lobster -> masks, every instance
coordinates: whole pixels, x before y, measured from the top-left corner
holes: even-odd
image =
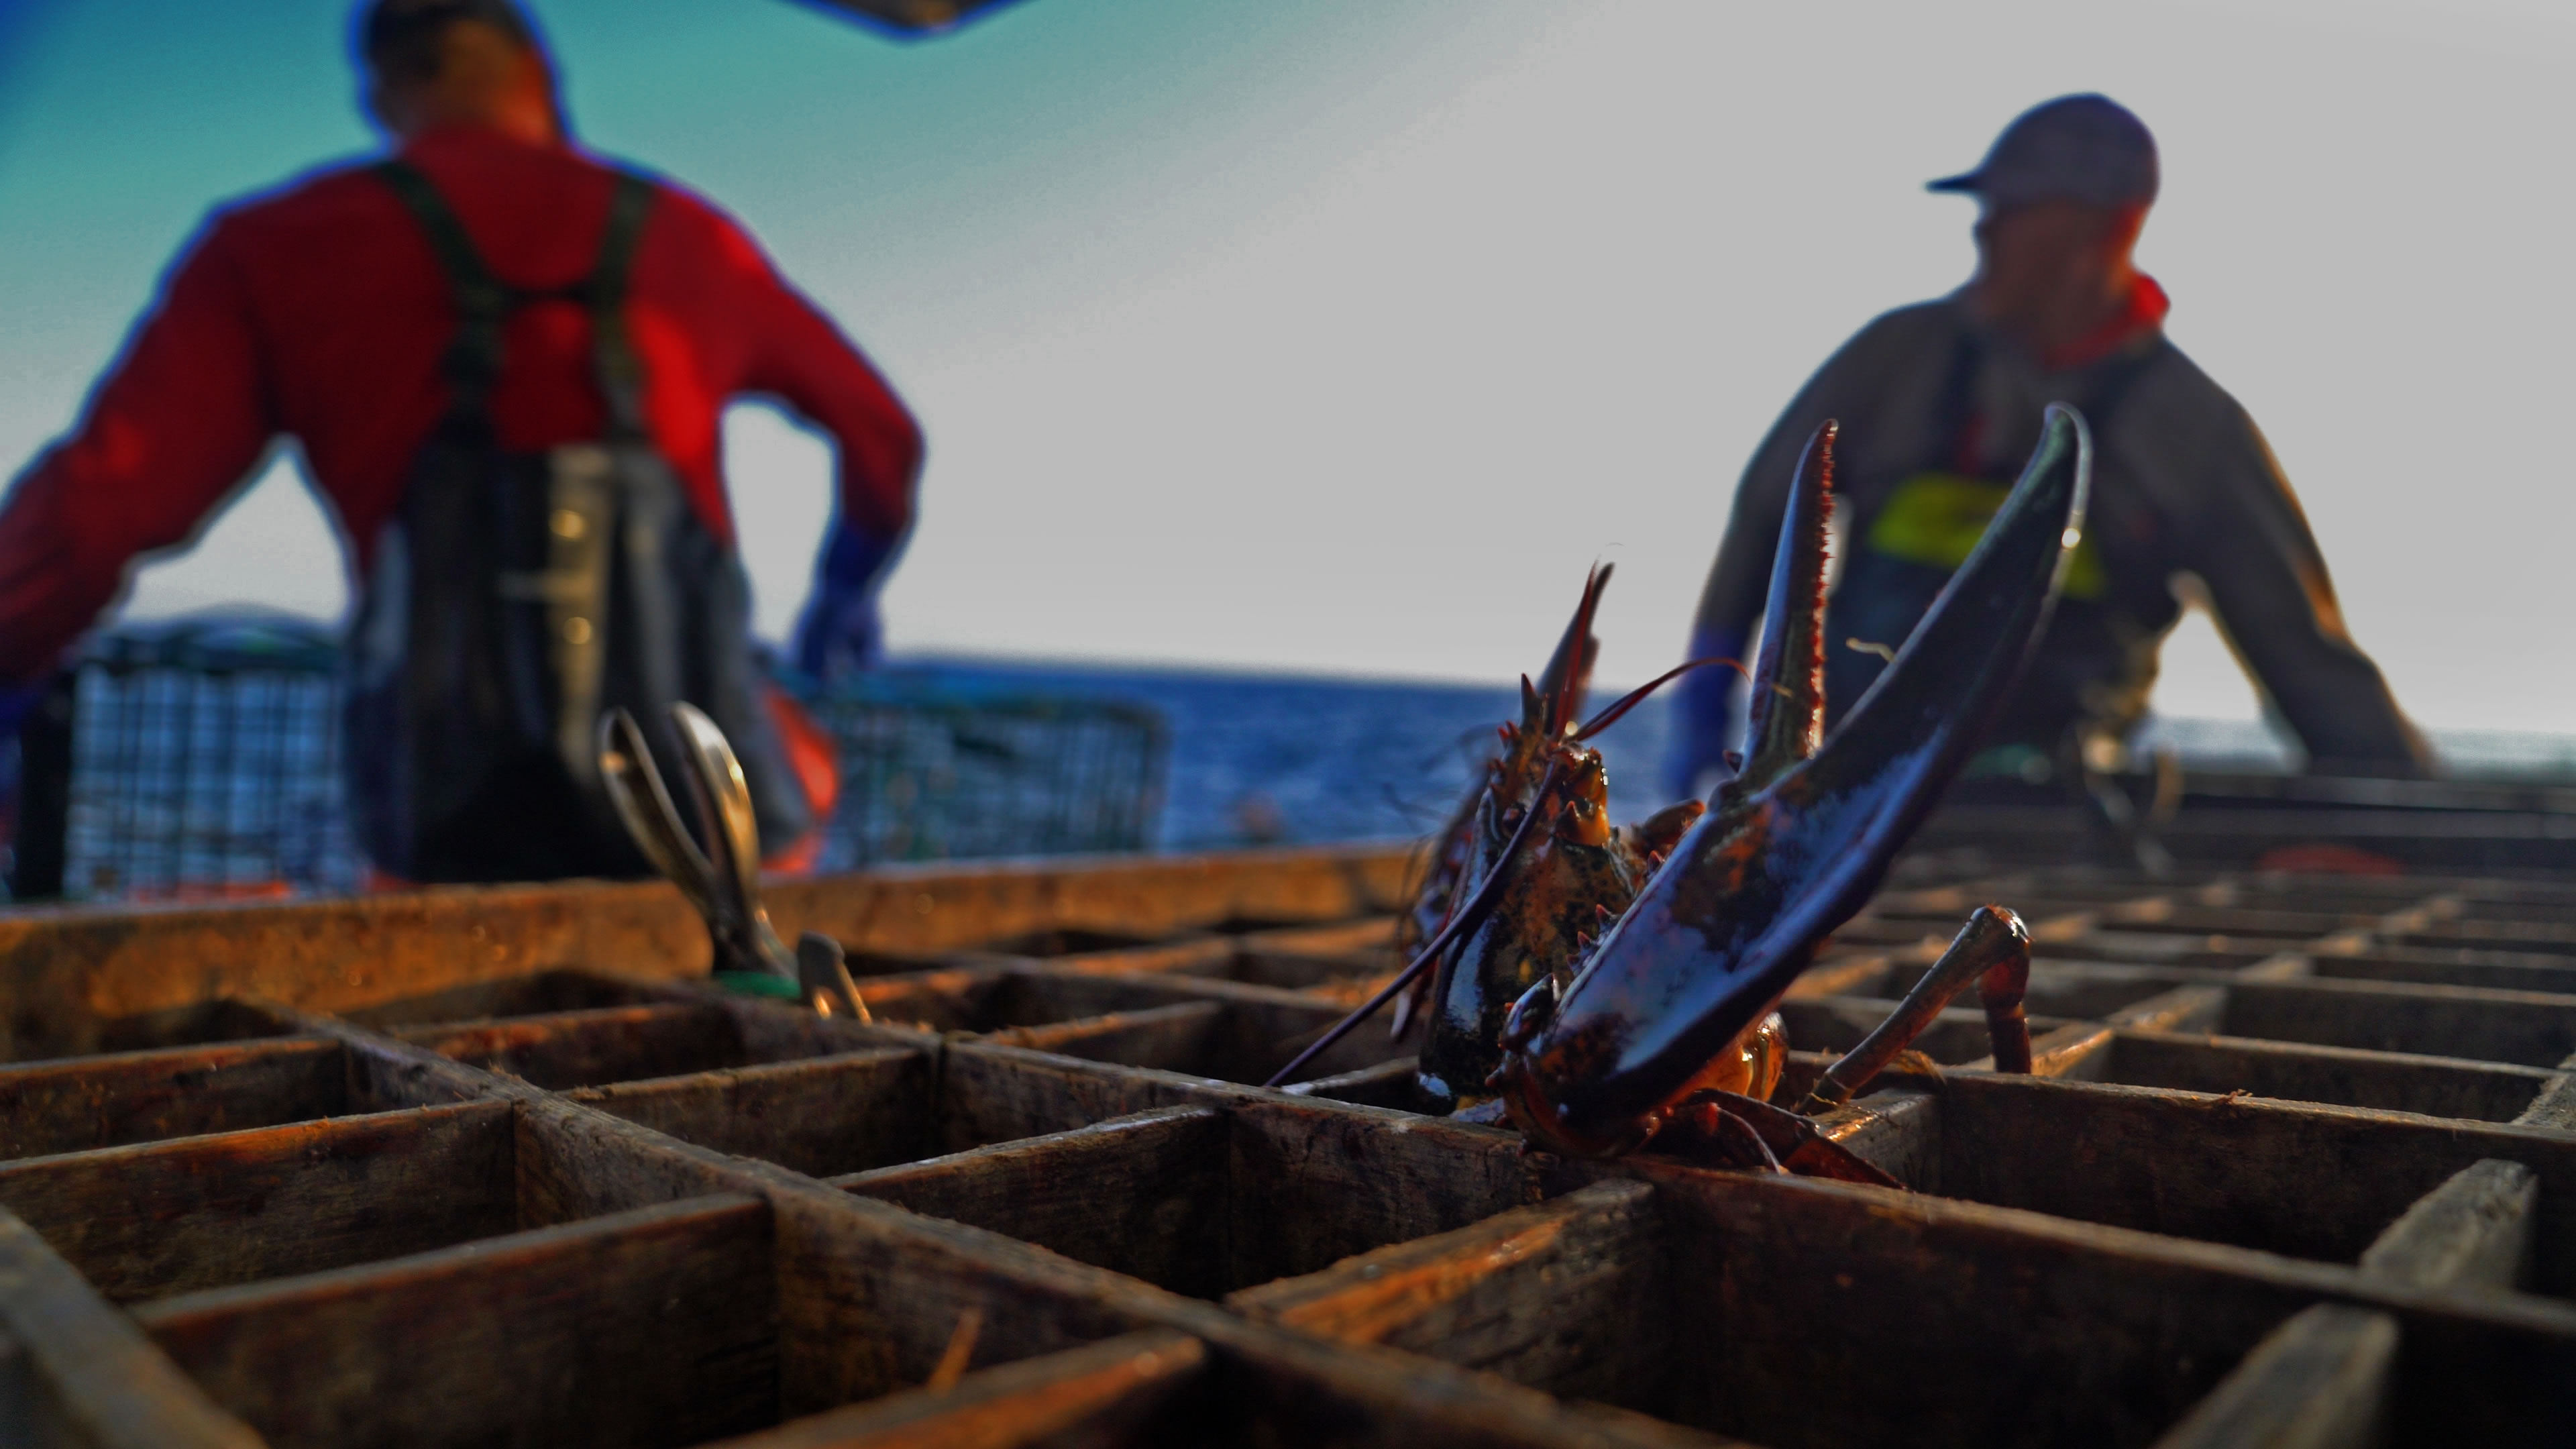
[[[1625,909],[1645,879],[1705,808],[1697,801],[1682,802],[1631,828],[1610,824],[1606,770],[1598,753],[1584,746],[1664,680],[1631,694],[1588,722],[1576,723],[1583,681],[1552,666],[1538,687],[1522,679],[1522,719],[1500,730],[1505,753],[1488,763],[1486,780],[1463,814],[1457,862],[1441,916],[1482,883],[1504,873],[1500,894],[1480,923],[1440,959],[1427,991],[1429,1024],[1417,1079],[1423,1101],[1440,1112],[1472,1109],[1493,1096],[1485,1081],[1499,1064],[1498,1040],[1511,1004],[1543,975],[1564,972],[1601,918]],[[1577,641],[1587,643],[1590,620],[1609,570],[1594,570],[1557,658],[1564,661]],[[1550,812],[1549,828],[1515,852],[1511,838],[1533,809]]]
[[[1884,1068],[1969,980],[1981,980],[1999,1070],[2030,1070],[2029,1030],[2020,1005],[2029,965],[2028,932],[2008,909],[1983,905],[1891,1019],[1830,1066],[1794,1114],[1769,1104],[1786,1051],[1775,1007],[1824,939],[1860,909],[1993,716],[2053,609],[2064,559],[2080,537],[2091,453],[2080,416],[2052,406],[2030,463],[1982,541],[1832,737],[1823,737],[1824,591],[1837,424],[1822,425],[1801,459],[1782,527],[1753,685],[1745,758],[1708,807],[1632,885],[1596,871],[1593,899],[1561,885],[1582,846],[1601,837],[1599,758],[1581,742],[1636,697],[1578,728],[1559,710],[1536,716],[1547,732],[1526,797],[1503,799],[1499,769],[1480,803],[1478,873],[1461,872],[1441,930],[1355,1021],[1438,961],[1433,1038],[1424,1053],[1425,1092],[1477,1119],[1507,1119],[1533,1147],[1580,1156],[1617,1156],[1647,1147],[1733,1166],[1762,1166],[1902,1186],[1818,1132],[1812,1116],[1841,1105]],[[1527,983],[1488,1036],[1489,1000],[1470,1023],[1449,1001],[1520,981],[1495,967],[1515,952]],[[1575,908],[1589,909],[1599,932],[1554,961]],[[1512,952],[1489,949],[1466,979],[1460,969],[1480,942],[1511,942]],[[1485,1101],[1457,1084],[1486,1061]]]
[[[1458,888],[1477,857],[1480,814],[1489,798],[1499,796],[1510,802],[1506,809],[1526,808],[1544,763],[1545,751],[1580,710],[1599,647],[1590,630],[1598,601],[1613,572],[1611,565],[1596,565],[1588,574],[1575,614],[1534,686],[1523,678],[1523,717],[1518,728],[1506,723],[1498,731],[1504,751],[1486,762],[1485,775],[1473,781],[1426,856],[1422,879],[1410,893],[1413,901],[1396,919],[1395,945],[1400,958],[1409,959],[1445,925],[1463,897]],[[1433,982],[1418,979],[1411,988],[1397,997],[1389,1036],[1401,1041],[1416,1025]]]

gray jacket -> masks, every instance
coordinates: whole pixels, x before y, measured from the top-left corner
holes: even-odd
[[[1700,607],[1699,632],[1751,626],[1760,612],[1788,487],[1801,449],[1821,421],[1839,418],[1837,523],[1845,526],[1845,579],[1833,602],[1829,689],[1847,707],[1882,662],[1845,646],[1846,634],[1896,645],[1922,603],[1858,597],[1906,592],[1883,581],[1896,566],[1867,556],[1892,497],[1927,472],[2009,481],[2035,446],[2044,405],[2063,400],[2084,412],[2093,430],[2093,487],[2087,535],[2099,561],[2089,598],[2068,597],[1995,738],[2053,747],[2067,727],[2124,734],[2143,715],[2161,641],[2181,613],[2173,584],[2184,573],[2200,578],[2223,630],[2320,769],[2413,775],[2428,771],[2432,756],[2396,706],[2378,669],[2346,632],[2323,559],[2287,482],[2250,416],[2157,329],[2146,330],[2104,358],[2054,372],[1977,321],[1955,296],[1890,312],[1874,320],[1825,363],[1786,409],[1747,467]]]

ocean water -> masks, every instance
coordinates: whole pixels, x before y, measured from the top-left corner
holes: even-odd
[[[1471,774],[1495,748],[1494,729],[1519,714],[1516,681],[1490,687],[1171,669],[1136,669],[935,659],[901,661],[901,673],[969,690],[1003,688],[1142,703],[1162,712],[1171,727],[1170,776],[1154,846],[1166,850],[1196,850],[1260,843],[1313,843],[1421,835],[1438,827],[1461,798]],[[2227,770],[2290,770],[2299,758],[2287,736],[2257,721],[2154,718],[2132,744],[2140,752],[2169,747],[2188,765]],[[1658,783],[1672,713],[1660,695],[1631,712],[1596,741],[1605,758],[1615,819],[1632,822],[1671,802]],[[2434,730],[2433,740],[2451,774],[2466,777],[2576,777],[2576,736]],[[1596,688],[1595,705],[1615,698],[1623,686]]]
[[[963,699],[1035,696],[1141,704],[1168,725],[1168,768],[1145,842],[1149,849],[1179,851],[1419,837],[1441,825],[1496,747],[1495,728],[1519,715],[1516,681],[1487,686],[1234,672],[910,657],[886,671],[897,692]],[[304,891],[345,892],[363,876],[341,816],[327,673],[160,671],[124,679],[84,675],[66,881],[74,895],[97,899],[167,894],[211,883],[258,886],[283,880]],[[1597,740],[1607,765],[1614,819],[1633,822],[1672,802],[1659,783],[1671,705],[1662,697],[1646,701]],[[2253,721],[2152,719],[2137,746],[2173,749],[2186,764],[2222,770],[2291,770],[2298,759],[2285,737]],[[2433,737],[2454,776],[2576,779],[2576,736],[2438,730]],[[955,849],[1017,853],[1041,847],[1008,831]],[[196,703],[184,708],[160,694],[193,689]],[[1607,685],[1595,691],[1594,707],[1616,696]]]

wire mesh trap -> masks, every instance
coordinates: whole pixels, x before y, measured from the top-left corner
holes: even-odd
[[[1935,1071],[1889,1075],[1824,1125],[1915,1190],[1525,1152],[1514,1134],[1410,1113],[1411,1062],[1377,1027],[1346,1037],[1292,1090],[1253,1087],[1391,969],[1391,917],[1407,863],[1386,852],[1310,852],[1000,869],[895,870],[777,889],[780,922],[845,940],[876,1025],[817,1017],[704,987],[704,936],[674,892],[647,885],[444,892],[367,901],[0,919],[8,992],[0,1128],[0,1408],[20,1439],[107,1444],[1573,1444],[2568,1443],[2576,1419],[2576,889],[2539,881],[2180,870],[2173,879],[1948,851],[1912,858],[1791,991],[1789,1101],[1901,995],[1974,902],[2005,902],[2033,923],[2036,1076],[1993,1074],[1973,1011],[1922,1040]]]
[[[76,671],[68,720],[69,790],[58,820],[34,810],[20,832],[59,876],[59,892],[74,900],[236,899],[351,893],[367,878],[342,802],[337,639],[313,623],[285,617],[215,615],[121,629],[93,640]],[[1136,705],[1023,693],[979,695],[873,678],[805,700],[836,746],[844,781],[819,865],[829,871],[878,862],[1132,851],[1149,848],[1161,806],[1170,742],[1160,715]]]

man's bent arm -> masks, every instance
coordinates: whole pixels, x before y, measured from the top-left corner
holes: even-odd
[[[184,541],[256,463],[272,435],[254,326],[237,275],[225,258],[220,231],[213,231],[176,266],[160,304],[141,324],[122,358],[97,388],[76,430],[40,456],[13,486],[0,510],[0,684],[24,683],[43,676],[122,591],[129,565],[138,555]]]
[[[1763,439],[1739,480],[1727,525],[1695,615],[1686,657],[1736,657],[1749,667],[1754,627],[1759,622],[1794,472],[1807,440],[1824,421],[1868,404],[1874,395],[1884,347],[1883,318],[1850,340],[1809,379]],[[1679,796],[1695,795],[1705,774],[1719,768],[1736,728],[1735,672],[1705,668],[1678,680],[1674,724],[1665,768],[1667,792]]]
[[[2287,483],[2251,420],[2245,419],[2243,448],[2230,447],[2215,471],[2207,518],[2192,533],[2191,553],[2224,629],[2309,754],[2312,770],[2421,777],[2434,771],[2433,753],[2396,704],[2379,669],[2348,634],[2322,555]]]
[[[742,309],[753,325],[754,350],[743,381],[746,388],[773,395],[834,438],[838,476],[836,516],[816,562],[816,577],[792,640],[794,659],[809,674],[821,680],[873,665],[882,649],[877,597],[912,524],[914,489],[924,453],[921,430],[881,376],[821,311],[791,287],[741,237],[739,254],[754,260]]]
[[[911,525],[915,485],[924,454],[923,434],[911,415],[867,359],[818,308],[766,267],[752,285],[749,303],[757,341],[745,383],[750,390],[774,395],[836,440],[840,521],[889,542],[900,537]]]

